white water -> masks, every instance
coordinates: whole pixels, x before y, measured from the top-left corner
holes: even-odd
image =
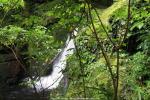
[[[61,53],[58,58],[54,61],[52,74],[48,75],[50,76],[41,77],[40,80],[35,83],[36,90],[39,92],[39,91],[53,89],[57,87],[58,87],[58,86],[60,82],[63,77],[62,69],[63,70],[64,70],[66,66],[66,62],[67,56],[73,54],[73,49],[75,48],[73,38],[72,40],[70,36],[68,36],[68,38],[66,42],[65,47],[66,48],[62,49]],[[77,31],[75,31],[71,34],[77,34]]]

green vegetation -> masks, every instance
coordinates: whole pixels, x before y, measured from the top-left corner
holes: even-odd
[[[69,79],[67,89],[60,85],[57,89],[51,90],[51,94],[48,94],[49,98],[59,99],[64,98],[67,100],[71,98],[91,98],[101,100],[150,100],[150,25],[150,0],[115,0],[111,6],[112,0],[100,0],[102,1],[94,0],[0,0],[0,92],[13,86],[19,86],[23,84],[27,87],[32,84],[30,84],[21,81],[27,77],[32,79],[33,83],[37,82],[31,77],[34,76],[39,77],[44,76],[50,68],[52,72],[52,64],[53,60],[59,52],[59,49],[64,48],[65,43],[69,34],[73,40],[74,38],[75,50],[74,55],[67,56],[67,64],[63,72]],[[76,28],[78,32],[75,37],[72,33]],[[0,93],[0,99],[3,98]]]

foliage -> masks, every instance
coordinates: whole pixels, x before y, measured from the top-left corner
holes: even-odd
[[[64,1],[56,0],[50,1],[40,4],[39,2],[29,6],[32,6],[32,10],[29,10],[27,5],[25,0],[1,0],[0,5],[0,13],[2,13],[0,16],[0,46],[1,48],[6,47],[7,48],[15,47],[19,49],[19,53],[24,56],[28,60],[24,60],[23,63],[29,63],[27,67],[29,67],[29,72],[25,72],[31,74],[36,72],[40,72],[39,75],[44,75],[43,70],[46,70],[47,68],[42,66],[46,66],[50,67],[52,66],[48,65],[57,53],[59,52],[58,49],[62,48],[67,37],[69,32],[71,32],[76,24],[79,20],[82,12],[79,10],[83,9],[83,5],[81,4],[76,3],[72,0],[62,0]]]
[[[148,100],[150,98],[149,93],[150,89],[149,91],[149,81],[150,77],[149,68],[148,63],[149,65],[149,57],[148,57],[144,54],[140,52],[137,53],[128,60],[128,61],[129,62],[124,65],[127,66],[126,71],[126,76],[123,82],[124,82],[124,88],[122,92],[123,92],[122,94],[124,96],[124,98],[133,100],[142,98],[146,100]],[[127,94],[123,94],[123,93],[125,93]],[[138,95],[136,96],[133,95]]]
[[[131,16],[127,10],[128,8],[124,0],[120,0],[109,8],[104,10],[99,10],[98,14],[94,12],[99,8],[95,8],[92,5],[87,3],[82,0],[47,0],[42,3],[38,3],[34,1],[20,0],[1,0],[0,5],[0,13],[2,13],[0,16],[0,50],[4,48],[4,47],[13,49],[15,51],[13,47],[18,48],[21,55],[25,55],[28,60],[23,60],[24,62],[28,62],[27,71],[31,75],[44,75],[46,70],[51,66],[50,62],[51,62],[56,54],[59,53],[59,49],[64,47],[64,44],[68,35],[78,26],[78,35],[70,37],[74,38],[75,48],[75,53],[67,58],[67,66],[63,73],[68,77],[69,81],[69,85],[66,90],[60,90],[63,91],[62,96],[58,89],[54,90],[54,94],[51,96],[59,99],[63,97],[70,98],[97,98],[103,100],[112,100],[115,93],[114,91],[116,87],[118,91],[118,98],[125,100],[135,100],[140,99],[149,100],[150,98],[149,92],[150,82],[150,72],[149,67],[150,57],[149,59],[150,51],[150,23],[149,25],[150,17],[149,9],[150,11],[150,6],[148,2],[135,2],[131,7]],[[2,76],[7,76],[0,67],[1,75],[0,80],[6,80]],[[105,24],[103,26],[103,21],[107,22],[106,21],[109,17],[109,21],[109,25]],[[0,58],[0,63],[4,61]],[[100,20],[99,17],[105,18]],[[122,5],[115,6],[120,3]],[[107,33],[107,26],[109,31]],[[123,37],[127,34],[127,37]],[[107,57],[103,56],[107,54]]]
[[[19,33],[23,32],[23,29],[19,27],[15,26],[7,26],[5,27],[0,29],[0,42],[1,46],[2,44],[6,46],[8,46],[12,44],[13,46],[15,44],[15,40],[17,39]]]
[[[129,26],[129,32],[126,39],[125,40],[121,47],[120,52],[120,69],[119,94],[120,92],[119,98],[127,100],[132,100],[141,99],[148,100],[149,98],[149,93],[148,95],[149,89],[149,76],[150,76],[148,64],[149,62],[148,52],[149,44],[149,24],[147,20],[149,19],[149,12],[147,11],[149,8],[148,3],[142,4],[144,3],[139,3],[141,4],[140,8],[135,7],[140,4],[134,4],[136,5],[131,7],[131,14]],[[113,96],[113,89],[110,76],[107,71],[106,66],[104,62],[104,58],[101,56],[101,52],[98,50],[97,52],[99,53],[92,53],[93,50],[98,49],[98,48],[97,43],[95,39],[92,35],[88,29],[86,29],[86,32],[82,31],[76,38],[76,43],[77,47],[79,50],[79,54],[82,56],[78,60],[78,56],[74,57],[75,55],[69,58],[69,64],[66,69],[71,81],[70,84],[66,97],[83,97],[84,95],[84,86],[85,84],[87,97],[91,97],[100,98],[105,100],[111,100]],[[109,21],[110,23],[110,28],[109,32],[113,42],[116,44],[120,41],[125,34],[126,32],[127,12],[127,8],[125,4],[124,6],[115,11]],[[113,73],[116,68],[113,64],[116,63],[115,59],[116,53],[111,55],[111,59],[110,57]],[[107,40],[105,35],[101,34],[99,34],[99,36],[104,37],[100,39],[104,42],[103,38]],[[95,30],[98,30],[97,26],[96,26],[98,22],[94,19],[94,23],[97,29]],[[110,50],[106,52],[110,55],[113,50]],[[113,49],[113,45],[110,43],[107,44]],[[132,51],[132,55],[127,55],[130,54],[130,50],[134,50]],[[81,67],[83,68],[84,72],[84,74],[81,71]],[[135,39],[132,44],[131,43],[131,39]],[[106,49],[108,47],[104,44],[104,48]],[[96,58],[98,57],[93,54],[99,55],[98,59]],[[81,75],[83,75],[85,74],[86,75],[82,77]],[[93,57],[95,59],[92,61]],[[80,87],[76,89],[77,86]],[[94,18],[96,17],[93,14]],[[137,45],[138,46],[133,46],[133,45]],[[123,51],[127,51],[128,52],[123,52]],[[141,52],[137,51],[141,50]],[[81,64],[80,66],[80,62],[81,60]],[[85,80],[83,83],[83,79]],[[113,36],[116,35],[116,37]]]
[[[141,99],[148,100],[149,98],[149,93],[148,95],[149,89],[148,90],[149,84],[149,79],[150,75],[149,70],[149,64],[148,66],[149,60],[149,49],[148,51],[149,45],[149,22],[148,24],[149,16],[149,3],[147,2],[143,2],[145,3],[138,2],[133,5],[131,10],[131,14],[129,28],[129,32],[127,36],[127,38],[124,42],[123,49],[129,53],[133,55],[131,56],[126,58],[126,61],[123,62],[123,66],[124,66],[126,70],[123,74],[126,76],[120,81],[124,82],[122,84],[121,94],[123,100],[124,99],[128,100],[128,99],[132,100]],[[112,17],[112,18],[110,21],[112,27],[111,31],[114,36],[114,33],[120,33],[116,35],[119,38],[125,32],[124,29],[126,29],[126,25],[125,24],[127,15],[122,12],[124,10],[118,10]],[[121,30],[121,32],[118,31]],[[120,11],[120,16],[119,14]]]

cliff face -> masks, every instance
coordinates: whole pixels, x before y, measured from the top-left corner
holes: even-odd
[[[24,61],[23,63],[23,59],[24,59],[22,55],[19,55],[19,52],[17,52],[13,49],[14,51],[12,51],[9,49],[5,47],[4,47],[0,49],[0,80],[3,80],[6,84],[10,85],[12,84],[16,84],[23,78],[25,74],[25,70],[26,68],[25,63],[27,62]],[[25,67],[24,69],[23,67],[24,67]],[[15,55],[14,53],[15,52]]]

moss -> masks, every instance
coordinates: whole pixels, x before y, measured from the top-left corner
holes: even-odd
[[[127,4],[126,0],[118,0],[120,1],[116,2],[111,6],[106,9],[103,10],[102,13],[100,13],[101,18],[104,24],[107,25],[108,25],[108,21],[110,17],[111,16],[115,13],[113,12],[116,12],[118,9],[123,10],[119,8],[121,8]]]

